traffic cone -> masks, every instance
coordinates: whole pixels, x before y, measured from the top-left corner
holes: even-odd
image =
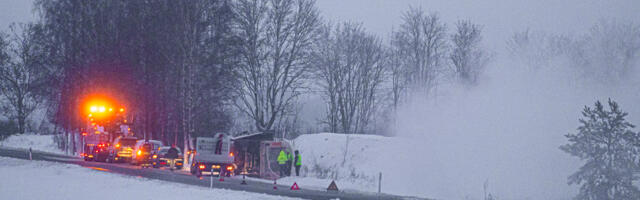
[[[273,189],[276,190],[277,190],[277,184],[275,178],[274,180],[274,184]]]

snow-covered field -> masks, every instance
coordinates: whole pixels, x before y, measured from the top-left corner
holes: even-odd
[[[4,147],[19,148],[27,149],[30,148],[37,151],[42,151],[52,153],[63,154],[63,152],[57,148],[55,142],[54,144],[53,135],[46,135],[24,134],[19,134],[17,135],[13,135],[0,142],[0,146]]]
[[[43,199],[82,199],[103,200],[126,199],[146,200],[159,199],[183,199],[187,197],[194,200],[199,199],[278,199],[293,199],[286,197],[222,189],[212,189],[182,184],[107,173],[97,170],[82,167],[75,165],[41,161],[32,161],[0,157],[0,195],[0,199],[38,200]]]
[[[398,149],[409,149],[405,147],[418,144],[407,139],[369,135],[351,135],[328,133],[313,134],[303,135],[293,140],[294,148],[300,151],[302,159],[301,177],[287,177],[280,179],[278,183],[289,185],[295,181],[302,187],[326,189],[332,180],[336,180],[337,186],[342,190],[354,190],[370,192],[377,192],[379,173],[382,173],[382,193],[428,197],[430,196],[417,189],[416,180],[412,180],[408,171],[411,167],[413,153],[398,151]],[[348,149],[346,143],[348,138],[349,142]],[[345,159],[345,149],[347,154]]]

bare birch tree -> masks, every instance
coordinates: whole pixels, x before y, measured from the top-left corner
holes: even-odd
[[[384,50],[379,39],[365,31],[360,24],[345,23],[334,28],[325,25],[322,37],[316,44],[317,51],[314,55],[316,70],[328,106],[326,122],[331,132],[354,133],[360,133],[369,127],[369,123],[376,109],[380,86],[384,79]]]
[[[260,131],[271,130],[275,122],[300,93],[303,86],[301,81],[308,70],[308,65],[311,44],[316,37],[319,20],[318,12],[314,1],[298,0],[240,0],[234,5],[237,16],[236,24],[242,44],[240,52],[241,58],[237,71],[241,87],[237,90],[238,99],[236,106],[255,121],[256,128]]]

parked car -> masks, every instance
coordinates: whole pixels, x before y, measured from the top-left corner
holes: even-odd
[[[171,162],[169,158],[166,157],[167,153],[169,152],[170,146],[164,146],[159,148],[156,154],[154,154],[152,164],[154,168],[165,167],[169,167]],[[178,153],[178,158],[175,159],[175,165],[176,169],[181,169],[183,166],[183,160],[182,153],[179,148],[176,148],[176,149]]]
[[[146,140],[142,139],[137,141],[135,147],[134,147],[132,156],[131,160],[131,164],[135,165],[139,165],[140,163],[139,161],[142,159],[146,159],[146,157],[138,157],[140,156],[144,156],[148,153],[149,155],[147,156],[151,156],[157,152],[158,148],[162,147],[163,145],[164,144],[160,141],[154,140],[150,140],[147,142],[151,145],[150,148],[146,151],[142,151],[147,149],[142,149],[143,143],[144,145]]]

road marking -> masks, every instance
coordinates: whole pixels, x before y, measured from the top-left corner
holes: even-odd
[[[96,167],[88,167],[88,168],[96,170],[101,171],[109,172],[110,170],[102,168]]]

